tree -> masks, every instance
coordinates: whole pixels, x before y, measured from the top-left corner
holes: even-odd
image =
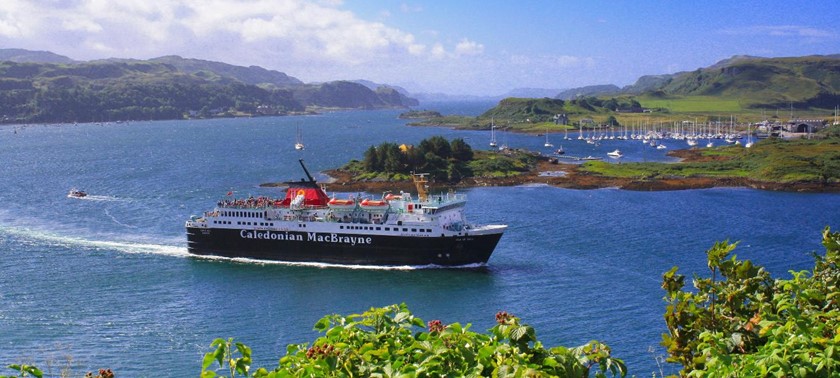
[[[451,149],[452,157],[458,161],[463,162],[467,162],[473,159],[474,154],[470,146],[461,138],[456,138],[451,143]]]
[[[366,171],[372,172],[381,171],[382,165],[378,157],[376,147],[371,146],[364,152],[363,166]]]
[[[444,137],[440,136],[434,136],[420,142],[419,147],[423,154],[431,153],[443,159],[449,159],[452,155],[451,147],[449,142]]]

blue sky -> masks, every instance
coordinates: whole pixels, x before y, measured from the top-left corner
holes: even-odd
[[[84,61],[111,57],[146,59],[168,54],[278,70],[307,82],[358,79],[401,85],[414,92],[439,92],[451,94],[498,95],[515,88],[566,88],[599,84],[629,85],[642,75],[671,73],[704,67],[734,55],[753,55],[769,57],[840,54],[840,7],[836,1],[726,1],[704,2],[672,1],[378,1],[336,0],[314,1],[288,0],[1,0],[0,5],[0,47],[46,50]]]

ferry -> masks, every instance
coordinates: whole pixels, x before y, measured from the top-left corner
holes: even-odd
[[[433,195],[428,194],[426,174],[413,175],[417,196],[402,191],[398,194],[386,192],[381,199],[365,198],[330,198],[309,173],[301,159],[300,164],[307,178],[286,183],[288,187],[284,198],[254,197],[235,199],[228,192],[228,197],[218,202],[216,207],[200,216],[193,216],[186,223],[188,250],[190,254],[302,263],[319,263],[343,265],[386,266],[473,266],[486,264],[508,225],[477,225],[467,222],[464,212],[467,196],[450,192]]]

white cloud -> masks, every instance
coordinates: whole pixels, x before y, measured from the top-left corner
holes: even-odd
[[[473,41],[470,41],[464,38],[455,46],[455,51],[456,55],[480,55],[483,51],[485,47],[481,44],[477,43]]]
[[[28,5],[25,1],[13,0],[3,0],[0,4],[0,37],[15,38],[20,38],[29,35],[39,26],[28,13]]]
[[[280,44],[290,49],[297,58],[328,60],[338,64],[360,64],[392,55],[406,54],[416,56],[428,51],[423,44],[417,42],[412,34],[380,23],[363,20],[348,11],[339,8],[341,2],[331,1],[317,3],[300,0],[258,0],[254,1],[232,0],[145,0],[86,0],[64,3],[12,0],[3,0],[0,4],[0,37],[37,41],[42,45],[52,45],[65,51],[97,45],[100,52],[105,45],[110,51],[176,53],[184,45],[196,44],[212,46],[240,43],[257,49],[266,44]],[[73,41],[61,40],[68,31]]]
[[[829,30],[819,29],[810,27],[793,25],[776,25],[766,26],[763,25],[759,26],[753,26],[734,28],[721,29],[720,33],[726,35],[757,36],[790,37],[825,38],[836,38],[837,34]]]
[[[62,25],[65,30],[74,31],[82,31],[90,33],[94,33],[101,32],[103,29],[101,25],[95,22],[89,20],[76,18],[78,19],[68,19],[63,21]]]
[[[431,51],[431,56],[437,59],[442,59],[446,56],[446,52],[442,44],[438,43],[436,43],[432,46]]]
[[[479,76],[499,67],[501,61],[484,57],[485,45],[473,39],[462,38],[456,42],[446,42],[454,37],[438,31],[419,30],[422,40],[410,32],[381,22],[364,19],[345,9],[340,1],[265,0],[0,0],[0,45],[51,51],[80,60],[99,59],[112,57],[145,59],[171,54],[241,65],[256,65],[281,71],[305,81],[321,81],[362,78],[380,82],[424,81],[429,87],[461,92],[480,89],[468,81],[481,80]],[[423,12],[422,7],[405,3],[400,6],[401,12]]]

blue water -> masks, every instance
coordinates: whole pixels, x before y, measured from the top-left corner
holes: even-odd
[[[660,371],[654,359],[665,351],[658,345],[664,328],[660,275],[677,264],[685,275],[706,273],[705,250],[719,240],[741,241],[736,253],[767,267],[774,276],[785,277],[788,271],[812,268],[811,251],[821,251],[820,233],[824,226],[839,227],[840,197],[830,194],[777,193],[742,189],[717,189],[664,192],[634,192],[609,189],[583,191],[534,186],[470,189],[467,216],[476,223],[506,223],[510,226],[485,270],[383,270],[311,267],[196,259],[186,254],[184,220],[209,209],[230,190],[238,195],[280,194],[278,189],[260,188],[260,183],[293,180],[303,177],[296,159],[303,158],[312,172],[334,168],[382,142],[415,143],[430,136],[463,137],[476,148],[487,147],[489,133],[405,126],[397,111],[360,111],[296,117],[107,124],[0,126],[0,294],[0,365],[31,362],[56,374],[70,356],[74,376],[106,366],[123,376],[190,376],[199,373],[202,355],[215,337],[234,337],[254,348],[255,366],[275,367],[287,344],[311,341],[319,335],[311,327],[323,315],[357,313],[372,307],[404,302],[423,320],[470,323],[477,332],[491,328],[496,311],[509,311],[535,327],[544,344],[574,346],[596,339],[607,342],[637,377]],[[626,154],[625,161],[668,161],[665,152],[627,141],[606,141],[597,147],[577,141],[562,141],[562,134],[548,136],[570,154],[603,156],[618,147]],[[544,151],[544,137],[504,133],[497,138],[512,146]],[[73,186],[91,193],[87,199],[65,198]],[[302,128],[305,151],[293,150],[296,128]]]

